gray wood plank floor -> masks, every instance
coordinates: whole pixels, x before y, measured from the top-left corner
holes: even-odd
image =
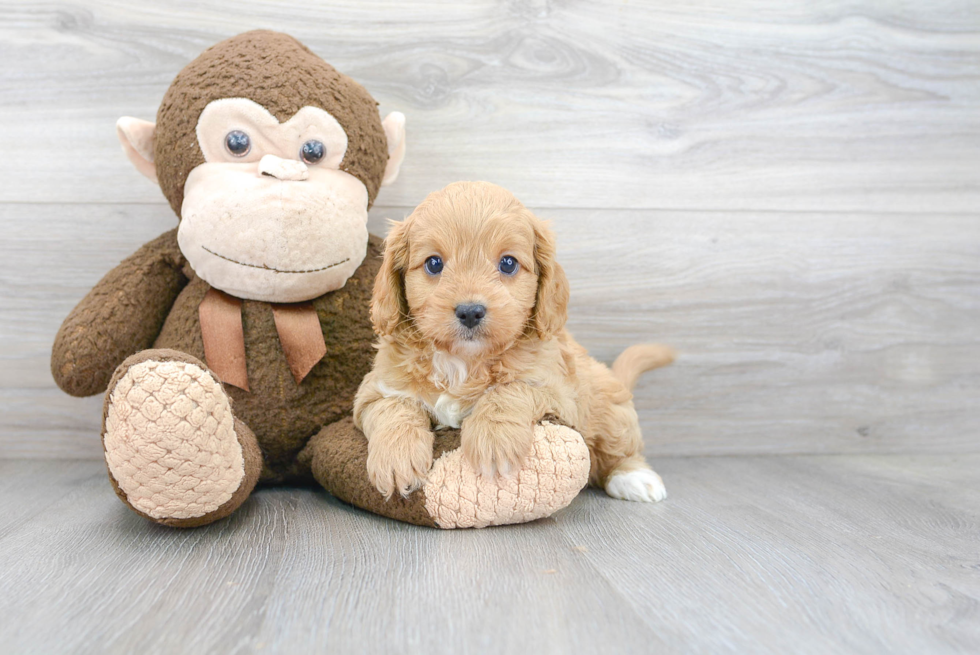
[[[43,3],[0,0],[0,533],[0,653],[407,652],[980,653],[980,453],[980,8],[974,0],[690,3],[605,0],[354,1],[58,0]],[[123,508],[109,489],[98,445],[100,399],[67,399],[47,373],[51,340],[65,314],[112,265],[175,223],[158,190],[130,169],[115,140],[113,123],[121,114],[151,119],[172,76],[203,49],[226,36],[259,27],[287,31],[364,84],[382,106],[408,115],[408,156],[399,182],[383,191],[369,226],[383,235],[385,217],[400,219],[429,192],[458,179],[487,179],[502,184],[556,225],[560,257],[573,283],[570,327],[595,356],[608,361],[630,343],[655,339],[680,348],[678,364],[642,379],[636,395],[650,455],[672,495],[656,507],[617,502],[591,490],[549,520],[511,528],[449,533],[406,526],[354,510],[313,489],[263,489],[231,519],[205,529],[180,532],[149,525]]]
[[[149,524],[124,508],[113,495],[101,464],[93,461],[0,461],[0,653],[310,652],[543,653],[599,652],[784,653],[962,653],[980,651],[980,455],[850,456],[663,458],[656,463],[670,489],[670,499],[658,505],[630,504],[589,490],[556,516],[525,526],[447,533],[395,523],[345,506],[324,493],[300,488],[259,491],[230,519],[204,529],[178,531]]]

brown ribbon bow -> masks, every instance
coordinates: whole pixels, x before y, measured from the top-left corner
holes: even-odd
[[[206,294],[199,307],[199,314],[206,361],[208,365],[221,381],[248,391],[244,335],[241,316],[242,300],[212,288]],[[271,304],[280,342],[290,370],[298,385],[326,353],[326,346],[319,320],[312,303]]]

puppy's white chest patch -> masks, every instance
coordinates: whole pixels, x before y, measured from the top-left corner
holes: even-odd
[[[430,409],[438,427],[442,427],[459,428],[463,419],[465,419],[471,412],[472,406],[464,403],[448,394],[442,393],[437,399],[435,403]]]
[[[445,389],[451,389],[465,383],[468,375],[468,368],[465,361],[451,354],[441,351],[436,351],[432,358],[432,374],[429,380],[438,387]]]
[[[384,397],[400,397],[420,401],[436,423],[438,428],[446,427],[459,428],[462,422],[472,411],[473,403],[466,403],[446,393],[441,393],[433,404],[410,393],[390,387],[382,382],[378,382],[378,388]]]

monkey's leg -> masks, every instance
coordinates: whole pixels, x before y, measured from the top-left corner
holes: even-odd
[[[224,518],[240,506],[253,490],[262,468],[262,457],[255,436],[247,426],[233,415],[229,399],[216,377],[197,358],[172,350],[150,349],[128,358],[117,369],[109,385],[104,402],[102,438],[111,483],[120,499],[137,513],[158,523],[174,527],[196,527]]]
[[[459,448],[459,430],[437,432],[434,448],[434,463],[422,488],[404,498],[396,494],[386,501],[367,478],[367,440],[348,417],[323,428],[310,442],[300,456],[300,462],[310,466],[314,476],[324,488],[339,499],[380,515],[415,524],[443,528],[481,527],[525,522],[548,516],[568,505],[587,483],[590,466],[590,454],[581,435],[570,428],[548,422],[536,425],[532,451],[518,471],[509,477],[480,475],[468,464]]]

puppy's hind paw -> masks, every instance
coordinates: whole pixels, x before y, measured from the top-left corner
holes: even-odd
[[[605,491],[610,496],[618,499],[642,502],[658,502],[663,500],[668,496],[662,480],[659,475],[649,468],[641,468],[628,471],[615,473],[609,477],[605,485]]]

